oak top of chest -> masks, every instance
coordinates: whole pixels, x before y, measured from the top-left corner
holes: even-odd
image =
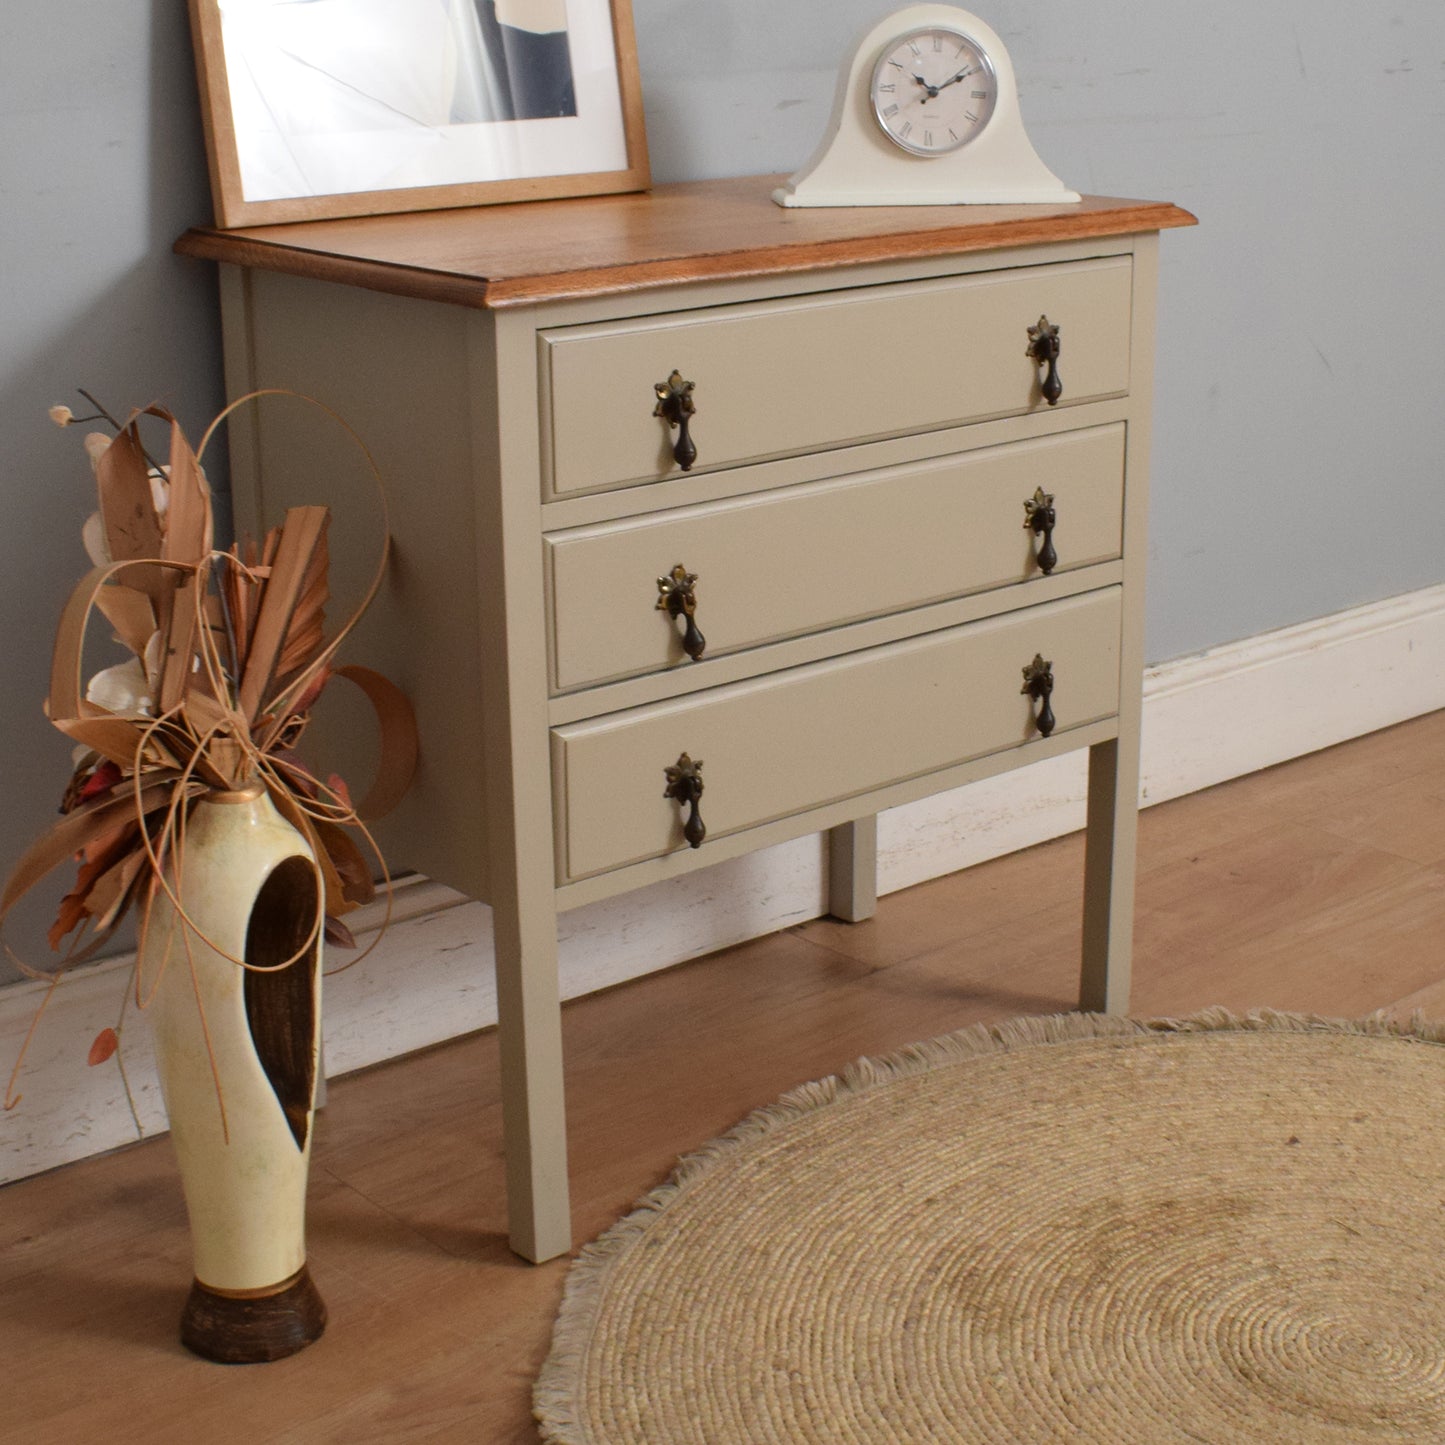
[[[648,192],[226,230],[196,227],[181,237],[174,248],[183,255],[349,284],[395,294],[483,308],[504,308],[546,301],[620,294],[700,281],[807,272],[875,262],[949,255],[1034,244],[1155,231],[1195,224],[1195,216],[1169,203],[1089,196],[1077,204],[1053,206],[971,206],[784,209],[770,199],[781,177],[746,177],[660,185]]]

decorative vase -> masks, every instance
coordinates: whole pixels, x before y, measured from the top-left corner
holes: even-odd
[[[260,782],[241,791],[208,793],[194,804],[168,878],[185,918],[163,889],[157,894],[139,956],[142,992],[153,990],[152,1027],[159,1072],[190,1218],[195,1279],[181,1319],[181,1340],[189,1349],[208,1359],[237,1364],[278,1359],[302,1349],[322,1334],[327,1314],[306,1267],[304,1217],[320,1030],[320,935],[306,945],[318,921],[322,885],[307,841],[278,813]]]

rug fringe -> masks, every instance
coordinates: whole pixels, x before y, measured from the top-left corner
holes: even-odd
[[[579,1252],[570,1268],[553,1333],[551,1350],[533,1388],[533,1412],[546,1445],[591,1445],[578,1411],[575,1392],[584,1372],[586,1350],[611,1263],[634,1244],[658,1212],[740,1148],[823,1107],[902,1079],[984,1057],[1035,1047],[1167,1033],[1254,1032],[1334,1033],[1412,1039],[1435,1045],[1445,1043],[1445,1022],[1429,1021],[1420,1010],[1403,1022],[1381,1011],[1354,1021],[1261,1008],[1241,1015],[1217,1005],[1186,1017],[1143,1020],[1102,1014],[1075,1013],[1018,1018],[1001,1024],[975,1025],[880,1056],[858,1058],[835,1075],[800,1085],[770,1104],[753,1111],[729,1131],[681,1157],[669,1178],[634,1204],[632,1210]]]

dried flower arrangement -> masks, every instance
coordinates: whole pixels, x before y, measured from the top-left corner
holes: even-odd
[[[240,399],[213,421],[195,450],[169,412],[153,405],[118,421],[83,391],[97,415],[77,418],[67,407],[51,408],[51,419],[63,426],[105,420],[114,434],[92,433],[84,438],[99,492],[99,510],[84,524],[83,539],[93,565],[62,610],[53,656],[47,710],[51,723],[76,743],[75,768],[61,803],[62,818],[22,856],[0,896],[0,923],[40,880],[73,859],[79,869],[49,932],[50,947],[64,956],[50,969],[38,969],[11,955],[23,972],[51,982],[31,1026],[31,1035],[63,973],[101,948],[129,913],[135,913],[143,940],[153,901],[164,892],[179,907],[167,870],[183,849],[188,810],[208,790],[235,790],[261,782],[279,813],[308,840],[322,875],[325,917],[316,919],[306,949],[323,927],[330,942],[353,946],[342,915],[374,897],[373,868],[346,828],[359,829],[385,878],[385,867],[362,820],[381,816],[404,794],[416,759],[416,733],[409,704],[396,686],[369,669],[332,662],[381,583],[388,543],[360,606],[327,638],[328,509],[296,507],[260,541],[214,549],[211,494],[199,460],[219,424],[237,407],[269,392]],[[340,778],[320,779],[304,766],[294,751],[320,693],[335,676],[357,684],[377,712],[382,746],[377,781],[362,803],[354,805]],[[130,655],[81,684],[85,640],[94,612],[101,614]],[[169,428],[168,457],[163,464],[147,451],[140,431],[144,415]],[[89,1062],[101,1063],[117,1050],[120,1022],[94,1040]],[[5,1109],[19,1103],[13,1089],[26,1051],[23,1046],[6,1090]],[[136,975],[136,1004],[159,983]]]

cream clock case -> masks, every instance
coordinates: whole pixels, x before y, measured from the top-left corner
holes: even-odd
[[[999,36],[978,17],[950,5],[916,4],[895,12],[867,33],[841,75],[826,135],[813,159],[773,194],[782,206],[828,206],[1069,203],[1081,200],[1042,163],[1025,133],[1012,63]]]

